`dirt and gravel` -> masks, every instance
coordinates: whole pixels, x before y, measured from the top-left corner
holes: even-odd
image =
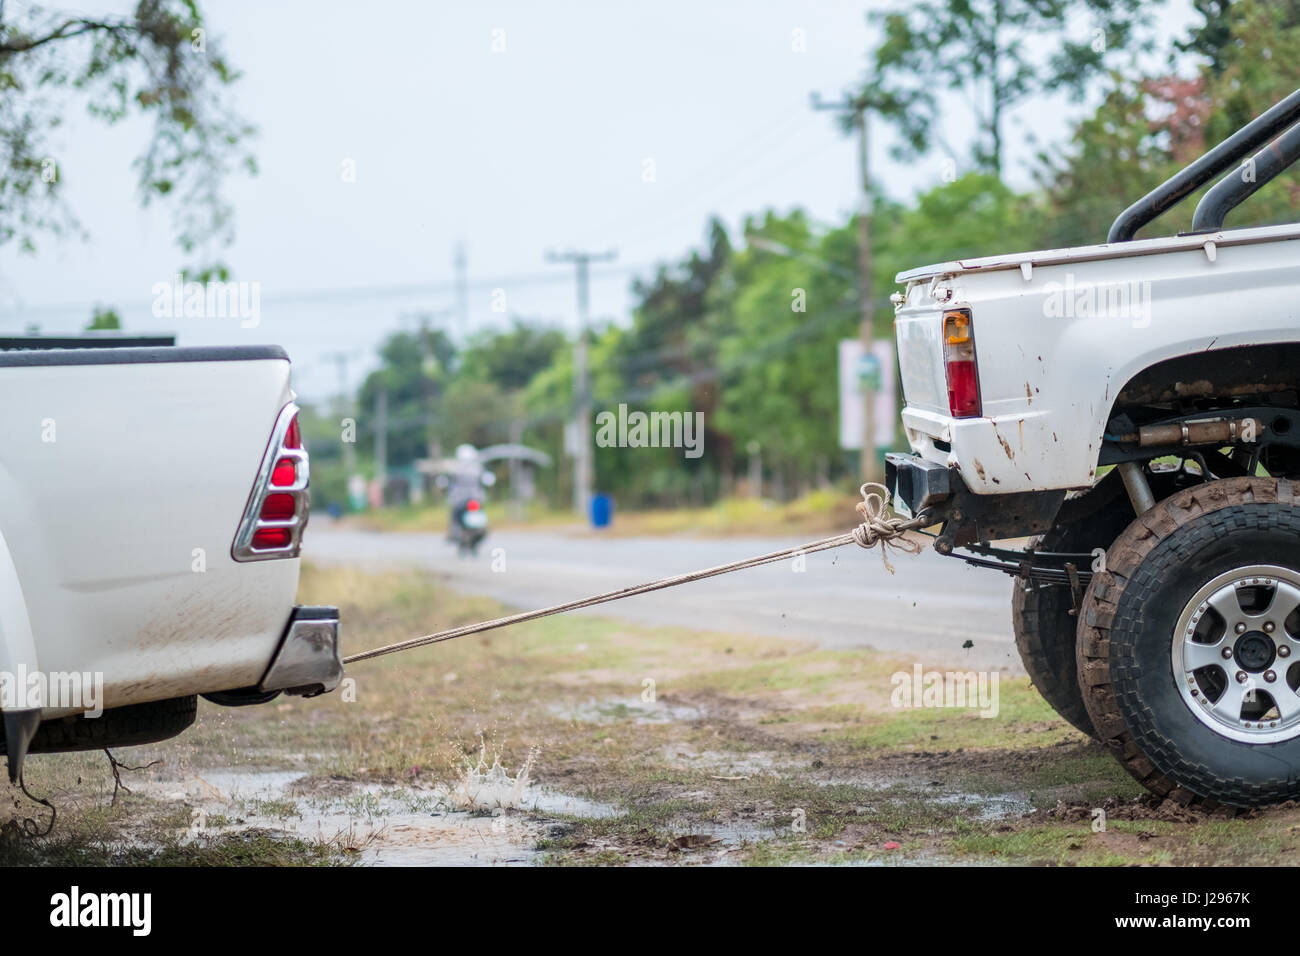
[[[27,787],[59,810],[48,835],[24,835],[22,818],[39,834],[48,822],[49,809],[10,789],[0,862],[352,865],[637,865],[1032,863],[1068,865],[1284,863],[1300,843],[1300,808],[1290,806],[1233,817],[1153,803],[1110,755],[1052,713],[1022,675],[999,674],[996,707],[900,706],[895,692],[922,658],[865,647],[822,646],[812,640],[587,615],[552,619],[355,665],[340,690],[316,699],[283,698],[266,705],[226,710],[202,701],[197,726],[171,742],[121,751],[123,790],[117,790],[104,754],[43,755],[28,762]],[[500,605],[422,568],[370,570],[339,566],[306,568],[300,600],[340,604],[347,652],[500,613]],[[959,652],[949,667],[969,668]]]

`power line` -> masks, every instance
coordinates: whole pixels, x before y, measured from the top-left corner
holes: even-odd
[[[702,180],[708,183],[704,188],[693,192],[685,201],[676,203],[671,207],[672,217],[677,218],[685,205],[698,206],[702,197],[713,191],[719,184],[713,180],[720,178],[733,182],[738,157],[757,152],[770,141],[781,138],[807,114],[796,112],[775,123],[766,124],[761,128],[746,135],[729,147],[717,153],[704,163],[690,171],[674,185],[673,190],[680,192],[683,186],[693,185]],[[600,234],[625,225],[632,216],[626,213],[618,213],[597,226],[593,233]],[[799,137],[792,137],[796,142]]]
[[[278,303],[297,302],[308,303],[320,301],[361,301],[369,299],[410,297],[430,295],[455,294],[461,291],[559,284],[568,280],[563,276],[550,273],[508,274],[501,276],[446,280],[422,283],[394,284],[363,287],[304,290],[284,293],[264,292],[261,301]],[[114,297],[110,295],[80,302],[51,303],[38,305],[0,306],[0,315],[84,311]],[[639,262],[592,270],[591,277],[598,280],[614,278],[652,269],[658,264],[654,262]],[[152,299],[139,299],[128,302],[123,306],[147,306]],[[318,321],[318,316],[308,316],[313,321]]]
[[[707,201],[707,205],[715,207],[742,193],[765,185],[777,177],[801,166],[825,153],[823,144],[816,144],[812,148],[797,153],[775,168],[761,171],[761,175],[754,179],[716,183],[687,202],[673,207],[666,213],[655,217],[623,240],[625,245],[633,246],[664,234],[667,230],[661,228],[670,223],[675,223],[687,216],[699,214],[698,207],[707,197],[721,189],[721,193]]]

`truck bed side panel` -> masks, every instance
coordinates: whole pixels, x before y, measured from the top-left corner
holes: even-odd
[[[295,600],[298,560],[237,563],[230,556],[231,543],[278,411],[290,399],[288,362],[282,359],[157,361],[87,363],[84,354],[59,363],[0,364],[0,523],[20,578],[42,671],[103,672],[106,707],[255,684],[269,662]]]

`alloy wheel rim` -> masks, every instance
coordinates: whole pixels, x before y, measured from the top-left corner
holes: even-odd
[[[1173,676],[1185,704],[1197,719],[1221,736],[1244,743],[1271,745],[1300,735],[1300,572],[1273,565],[1250,565],[1223,573],[1203,585],[1186,605],[1172,634],[1171,657]]]

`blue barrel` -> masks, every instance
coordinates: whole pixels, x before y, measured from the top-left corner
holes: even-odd
[[[607,527],[612,521],[614,506],[613,500],[610,495],[602,493],[593,495],[590,506],[590,518],[592,526],[598,528]]]

